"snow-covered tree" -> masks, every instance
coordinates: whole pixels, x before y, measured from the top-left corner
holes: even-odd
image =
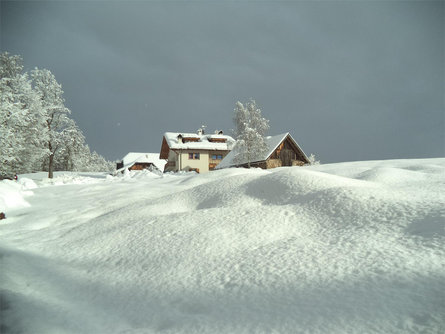
[[[54,160],[62,146],[72,123],[68,116],[70,114],[70,110],[64,105],[63,91],[61,86],[56,80],[54,76],[49,70],[36,68],[31,73],[32,80],[35,92],[37,93],[40,100],[42,109],[46,123],[45,133],[47,134],[47,147],[49,151],[48,160],[48,177],[52,179],[54,168]]]
[[[23,59],[19,56],[12,56],[6,52],[0,55],[0,164],[1,168],[0,172],[7,175],[31,171],[38,166],[40,160],[48,152],[41,144],[46,140],[45,133],[42,133],[41,128],[44,124],[43,116],[39,99],[37,95],[33,90],[27,74],[23,72]]]
[[[310,154],[310,156],[308,158],[310,165],[319,165],[320,163],[320,161],[318,160],[316,160],[316,158],[314,154]]]
[[[81,130],[79,129],[74,120],[68,119],[67,125],[65,129],[61,135],[60,147],[58,153],[54,158],[54,170],[73,171],[77,170],[76,167],[78,167],[79,161],[79,156],[86,146],[85,142],[85,138]]]
[[[31,81],[27,73],[23,73],[23,59],[19,56],[13,56],[5,52],[0,54],[0,174],[12,175],[16,173],[27,173],[42,169],[48,171],[51,179],[55,170],[78,171],[110,171],[114,170],[114,164],[107,161],[95,152],[91,153],[84,136],[73,119],[69,118],[70,110],[64,106],[63,89],[49,70],[34,69],[31,73]]]
[[[115,169],[115,165],[110,162],[107,161],[100,155],[97,152],[93,151],[91,155],[89,170],[92,171],[100,172],[107,171],[112,171]]]
[[[269,129],[269,121],[262,117],[261,110],[253,99],[250,99],[250,101],[244,104],[238,101],[235,106],[233,119],[235,124],[234,136],[236,140],[236,144],[234,148],[234,162],[240,164],[248,163],[247,164],[250,169],[250,163],[260,159],[267,151],[267,144],[264,137]]]
[[[36,68],[31,73],[35,90],[38,94],[41,100],[42,107],[45,113],[46,125],[45,131],[48,133],[48,140],[47,145],[50,153],[45,160],[48,172],[48,177],[52,179],[54,170],[78,171],[111,171],[113,164],[107,161],[96,152],[91,152],[88,146],[85,142],[85,138],[82,132],[73,120],[69,118],[70,110],[64,106],[63,90],[61,86],[50,71],[45,69],[41,70]]]

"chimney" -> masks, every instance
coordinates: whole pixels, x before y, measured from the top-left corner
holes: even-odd
[[[201,127],[202,128],[198,129],[197,134],[200,135],[204,135],[205,133],[205,131],[206,125],[201,125]]]
[[[178,141],[178,143],[182,143],[183,141],[183,137],[180,133],[177,137]]]

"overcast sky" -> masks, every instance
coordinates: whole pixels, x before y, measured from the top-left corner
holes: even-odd
[[[27,70],[37,67],[50,69],[64,88],[67,107],[86,136],[89,146],[110,160],[120,159],[128,152],[159,152],[164,131],[194,132],[204,123],[209,133],[219,128],[230,134],[233,110],[236,101],[256,100],[271,125],[270,135],[289,131],[307,154],[314,153],[322,163],[345,161],[402,158],[445,157],[445,64],[444,1],[319,1],[315,2],[297,1],[138,1],[26,2],[1,0],[1,50],[22,56]]]

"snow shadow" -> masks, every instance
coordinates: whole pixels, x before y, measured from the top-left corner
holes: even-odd
[[[0,334],[20,334],[25,333],[23,329],[23,322],[21,317],[19,308],[22,308],[22,305],[27,305],[27,300],[21,295],[10,291],[6,289],[0,289]]]
[[[11,326],[11,321],[7,322],[9,310],[11,309],[10,303],[8,299],[7,298],[7,292],[4,290],[0,290],[0,333],[14,333],[10,326]]]
[[[14,300],[14,296],[15,294],[4,286],[5,284],[8,267],[6,263],[7,252],[0,248],[0,311],[0,333],[5,334],[22,334],[20,319],[18,316],[17,311],[13,309],[12,300]]]
[[[169,295],[163,302],[171,300],[170,315],[175,315],[170,322],[172,332],[187,331],[197,328],[211,330],[215,332],[244,332],[267,333],[276,331],[283,333],[297,333],[302,332],[321,333],[370,332],[383,333],[389,329],[393,333],[441,332],[445,327],[445,295],[440,286],[440,280],[444,278],[418,277],[414,280],[395,278],[391,280],[383,278],[376,284],[365,277],[360,280],[346,281],[331,285],[327,281],[325,286],[305,287],[295,285],[276,287],[272,289],[259,286],[226,284],[219,290],[202,293],[194,291],[182,291],[172,301]],[[182,320],[175,324],[175,320]]]
[[[281,282],[264,286],[261,281],[255,281],[255,277],[264,277],[264,273],[252,273],[253,277],[232,277],[231,281],[218,279],[225,271],[213,268],[201,273],[195,284],[183,285],[181,272],[155,285],[149,279],[128,276],[127,280],[120,282],[108,278],[105,273],[82,275],[86,267],[91,268],[94,264],[86,263],[80,267],[21,252],[9,252],[10,260],[17,265],[8,275],[18,282],[27,282],[23,287],[16,286],[6,294],[4,330],[9,334],[28,333],[47,333],[51,332],[96,333],[125,333],[134,330],[143,332],[192,333],[196,332],[229,333],[245,332],[268,333],[275,331],[287,333],[309,332],[313,333],[356,332],[384,332],[389,329],[393,333],[443,332],[445,321],[445,293],[442,288],[445,276],[436,274],[424,275],[407,275],[403,277],[349,277],[341,281],[331,280],[315,284],[307,281]],[[18,321],[23,321],[23,329]]]
[[[428,238],[438,236],[445,237],[445,215],[433,214],[433,215],[425,217],[415,220],[409,224],[405,230],[406,233],[423,237]]]

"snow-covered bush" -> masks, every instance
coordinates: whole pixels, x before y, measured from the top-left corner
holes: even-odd
[[[308,158],[308,159],[310,163],[310,165],[319,165],[320,163],[320,162],[318,159],[317,161],[315,155],[311,153],[309,157]]]

